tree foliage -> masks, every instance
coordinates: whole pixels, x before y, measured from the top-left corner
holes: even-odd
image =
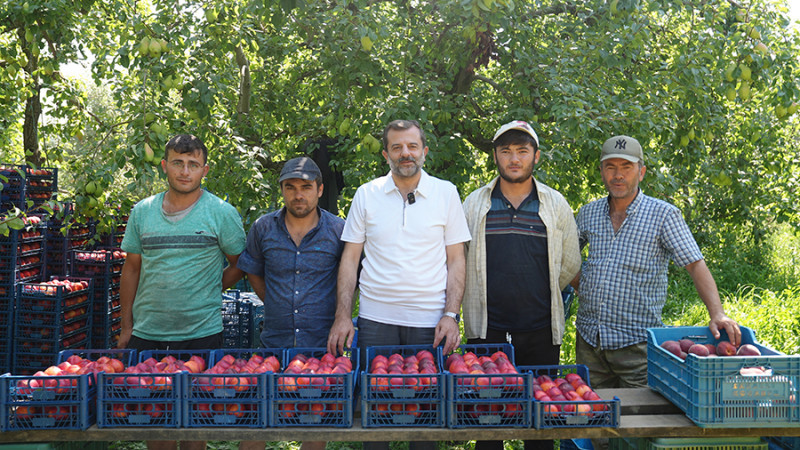
[[[798,155],[796,102],[800,101],[797,28],[791,29],[784,0],[686,0],[539,1],[503,0],[259,0],[62,2],[49,0],[10,2],[0,14],[3,69],[0,73],[0,115],[8,126],[0,132],[0,144],[13,149],[18,144],[24,101],[37,83],[48,88],[42,92],[47,117],[42,135],[49,149],[42,162],[61,166],[74,177],[65,196],[99,216],[84,185],[93,180],[100,188],[102,201],[125,206],[162,186],[157,165],[168,137],[181,131],[199,135],[211,149],[208,189],[227,197],[249,223],[277,202],[276,176],[282,161],[300,152],[308,141],[328,136],[340,142],[332,164],[344,174],[346,186],[339,206],[345,209],[357,185],[387,171],[376,145],[384,124],[395,118],[416,118],[424,125],[431,150],[425,169],[456,184],[463,196],[493,175],[490,138],[501,123],[517,118],[532,122],[540,136],[544,157],[535,176],[563,192],[574,208],[604,194],[596,162],[601,142],[616,134],[629,134],[643,143],[648,168],[644,190],[681,207],[703,244],[721,244],[725,236],[739,235],[756,244],[765,228],[775,221],[797,221]],[[30,46],[26,36],[31,26],[46,59],[53,67],[82,55],[92,55],[93,88],[31,75],[10,74]],[[59,20],[36,18],[44,10],[55,12]],[[51,40],[63,49],[50,55]]]

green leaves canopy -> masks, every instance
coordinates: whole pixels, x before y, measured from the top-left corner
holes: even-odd
[[[145,159],[145,143],[154,150],[156,163],[169,136],[183,131],[199,135],[210,147],[212,168],[206,185],[238,207],[248,224],[279,199],[275,178],[282,161],[298,153],[306,141],[327,136],[340,141],[333,165],[344,174],[347,186],[339,206],[345,209],[356,186],[388,170],[370,144],[394,118],[418,118],[428,134],[428,171],[457,183],[463,196],[493,175],[490,138],[499,125],[515,118],[532,122],[540,136],[544,158],[535,175],[563,192],[574,208],[605,193],[597,173],[598,148],[607,137],[627,133],[643,143],[648,168],[644,190],[678,204],[702,239],[710,240],[719,229],[734,228],[754,237],[773,220],[797,220],[796,194],[798,185],[797,119],[787,111],[798,98],[798,34],[789,27],[785,1],[757,0],[750,3],[628,0],[567,2],[494,0],[217,1],[209,2],[162,1],[129,3],[117,0],[92,4],[74,39],[91,50],[95,82],[111,95],[107,101],[49,114],[69,114],[45,138],[57,141],[74,180],[74,195],[82,195],[82,186],[98,177],[109,199],[128,203],[160,187],[158,169]],[[0,38],[16,40],[9,27]],[[83,140],[71,138],[80,126]]]

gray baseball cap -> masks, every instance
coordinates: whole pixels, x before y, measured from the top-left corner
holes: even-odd
[[[619,135],[606,140],[602,147],[600,162],[612,158],[621,158],[636,163],[643,160],[643,154],[642,147],[636,139],[623,135]]]
[[[279,183],[287,179],[292,179],[315,180],[321,177],[321,172],[318,166],[311,158],[305,157],[298,157],[290,160],[285,163],[281,171],[279,179]]]

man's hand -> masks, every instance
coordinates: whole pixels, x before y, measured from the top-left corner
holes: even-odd
[[[121,329],[119,339],[117,345],[117,349],[123,349],[127,348],[129,342],[132,335],[132,329]]]
[[[725,329],[728,335],[730,341],[733,345],[738,347],[741,343],[741,332],[738,323],[724,314],[712,318],[709,323],[709,328],[715,339],[719,339],[720,335],[720,329]]]
[[[460,335],[458,323],[452,318],[448,316],[443,316],[436,326],[433,346],[436,347],[441,343],[443,343],[443,355],[446,355],[450,353],[458,347],[460,343]]]
[[[327,351],[332,354],[339,355],[344,353],[344,348],[351,346],[355,331],[353,324],[351,319],[337,318],[331,328],[329,334],[327,346]]]

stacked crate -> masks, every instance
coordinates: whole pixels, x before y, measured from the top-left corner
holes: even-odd
[[[119,249],[100,249],[89,251],[72,251],[71,256],[71,274],[81,277],[90,278],[94,281],[94,289],[92,297],[92,306],[93,324],[91,336],[91,348],[100,349],[115,348],[120,336],[121,326],[120,287],[121,274],[125,259],[125,253]]]
[[[36,169],[29,167],[25,167],[25,194],[26,202],[31,202],[31,208],[36,207],[49,200],[55,200],[57,191],[57,179],[58,169],[44,167]]]
[[[2,182],[2,190],[0,190],[0,211],[16,208],[23,210],[34,208],[51,199],[55,199],[57,190],[57,168],[42,168],[36,169],[26,166],[2,164],[0,168],[0,182]]]
[[[260,348],[260,334],[263,323],[264,311],[264,303],[252,292],[240,292],[236,290],[229,290],[222,295],[223,341],[223,348],[237,349],[246,348]]]
[[[12,359],[14,335],[12,327],[14,323],[14,312],[16,301],[16,283],[20,281],[29,282],[40,281],[42,272],[44,251],[44,233],[37,223],[39,219],[36,217],[24,218],[27,223],[24,229],[18,230],[11,230],[8,236],[0,236],[0,328],[7,331],[0,334],[0,372],[4,373],[12,370],[13,363]]]
[[[70,252],[74,250],[86,249],[94,232],[92,224],[88,223],[78,223],[70,213],[61,220],[55,219],[48,221],[47,231],[46,275],[49,277],[54,276],[65,276],[71,274],[70,267]]]
[[[88,348],[91,329],[91,280],[73,278],[39,283],[18,283],[17,288],[17,297],[14,318],[15,325],[14,329],[15,341],[12,365],[16,374],[29,375],[51,365],[58,353],[63,350]]]
[[[25,209],[25,181],[24,177],[25,173],[21,166],[11,165],[0,165],[0,201],[0,212],[15,208],[21,209]]]
[[[100,248],[113,247],[120,247],[125,233],[128,219],[128,214],[122,215],[121,213],[117,212],[114,218],[114,224],[110,232],[100,234],[98,240]]]

